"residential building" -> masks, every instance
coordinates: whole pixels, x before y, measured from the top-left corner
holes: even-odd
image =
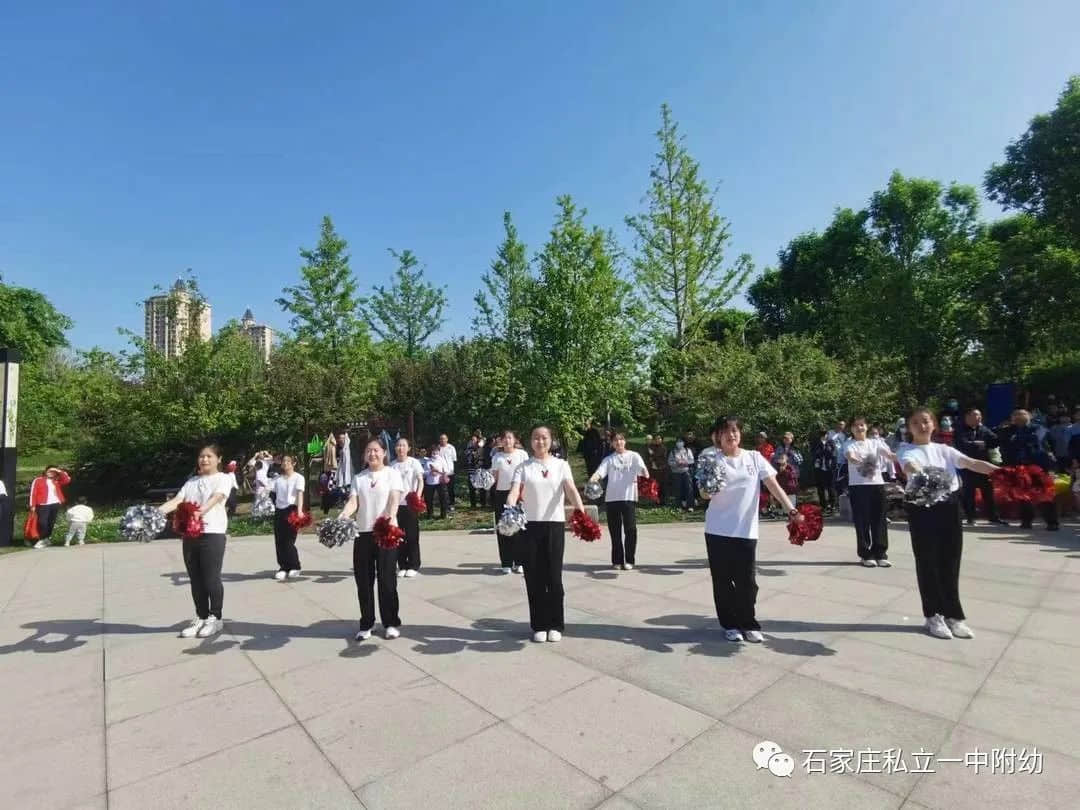
[[[265,362],[269,362],[273,341],[273,329],[265,324],[257,324],[250,308],[245,311],[241,321],[241,331],[251,342]]]
[[[172,359],[182,353],[185,344],[193,332],[202,342],[211,338],[211,306],[204,300],[196,300],[179,279],[169,291],[146,299],[144,303],[145,339],[150,346]]]

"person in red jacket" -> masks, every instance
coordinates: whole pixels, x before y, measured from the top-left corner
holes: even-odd
[[[36,477],[31,484],[29,505],[36,515],[38,540],[33,547],[37,549],[43,549],[49,545],[59,508],[66,501],[62,487],[70,483],[71,478],[67,472],[57,467],[47,467],[41,476]]]

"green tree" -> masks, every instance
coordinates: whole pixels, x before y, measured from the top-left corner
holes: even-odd
[[[447,304],[444,288],[438,288],[424,281],[424,271],[417,258],[409,249],[399,252],[389,249],[390,253],[398,262],[390,288],[374,285],[374,295],[365,301],[369,314],[370,325],[379,337],[401,348],[406,358],[416,360],[431,335],[438,331],[445,321],[444,312]]]
[[[657,135],[660,147],[650,174],[650,187],[646,195],[646,211],[625,221],[635,237],[636,252],[632,264],[640,295],[652,317],[652,324],[660,339],[677,352],[684,351],[703,337],[708,317],[740,291],[752,271],[752,264],[748,255],[741,256],[731,268],[724,268],[724,251],[730,236],[728,223],[715,211],[715,191],[701,178],[699,164],[690,156],[669,108],[666,104],[661,107],[662,123]]]
[[[1059,228],[1076,243],[1080,245],[1080,74],[1069,79],[1054,109],[1048,113],[1035,116],[1024,133],[1005,149],[1005,163],[993,165],[985,174],[985,188],[990,198],[1006,207],[1030,213],[1047,223]]]
[[[74,324],[69,317],[59,312],[45,296],[36,290],[5,284],[0,277],[0,346],[17,349],[22,353],[23,361],[30,363],[48,358],[55,349],[66,347],[68,343],[65,333]]]
[[[350,352],[367,345],[367,328],[360,311],[361,301],[357,293],[357,284],[350,266],[346,240],[337,233],[329,216],[323,216],[319,241],[315,249],[301,249],[300,254],[305,264],[300,268],[301,284],[283,288],[283,295],[275,302],[291,315],[290,324],[297,338],[323,349],[335,356],[342,352]]]
[[[638,363],[636,335],[640,314],[632,303],[630,285],[618,276],[613,238],[599,228],[588,228],[584,223],[585,210],[579,211],[568,195],[557,198],[558,212],[548,240],[537,259],[538,273],[535,290],[530,299],[529,331],[532,349],[527,380],[528,400],[534,415],[554,422],[566,441],[591,419],[611,409],[630,414],[628,392]]]
[[[525,351],[528,339],[528,304],[534,281],[531,275],[526,254],[526,246],[520,239],[509,212],[504,212],[503,218],[504,238],[497,251],[489,271],[481,277],[482,288],[474,297],[478,312],[473,321],[473,328],[486,337],[506,343],[515,353]]]

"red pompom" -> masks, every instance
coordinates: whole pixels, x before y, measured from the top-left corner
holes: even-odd
[[[1003,504],[1019,504],[1023,503],[1040,504],[1051,502],[1055,498],[1054,479],[1039,465],[1019,465],[1021,466],[1004,467],[993,473],[991,479],[995,500]]]
[[[655,478],[640,476],[636,479],[640,498],[656,503],[660,501],[659,485]]]
[[[823,520],[820,506],[813,504],[804,504],[797,507],[797,511],[805,518],[802,522],[797,522],[794,517],[788,522],[789,543],[802,546],[806,541],[816,541],[820,536],[823,529]]]
[[[601,530],[599,524],[594,520],[583,510],[574,510],[571,520],[571,529],[574,535],[587,542],[593,542],[597,540],[601,537]]]
[[[173,529],[185,539],[197,539],[204,533],[204,525],[201,517],[195,514],[202,508],[194,502],[183,502],[178,505],[173,518]]]
[[[308,526],[313,522],[310,513],[301,514],[297,512],[291,512],[287,519],[290,526],[294,529],[298,531]]]
[[[389,516],[382,516],[375,520],[373,528],[374,538],[378,546],[385,549],[394,549],[401,545],[405,536],[405,532],[399,527],[391,524]]]
[[[411,491],[406,497],[406,505],[415,512],[418,513],[425,512],[427,507],[425,501],[421,495],[414,491]]]

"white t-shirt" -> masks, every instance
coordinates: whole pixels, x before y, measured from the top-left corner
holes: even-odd
[[[884,485],[883,473],[884,465],[887,461],[882,452],[888,449],[884,440],[868,438],[860,441],[850,439],[845,443],[843,448],[844,456],[848,463],[848,479],[849,485]],[[858,459],[865,459],[874,455],[876,463],[873,475],[865,478],[859,471],[860,463],[851,461],[849,455],[852,451]]]
[[[511,482],[523,484],[520,500],[528,522],[565,522],[565,495],[563,484],[567,481],[572,482],[572,474],[569,464],[564,460],[549,456],[543,463],[532,457],[515,468]]]
[[[421,489],[424,477],[424,469],[418,460],[413,457],[409,457],[402,461],[394,461],[391,466],[401,476],[405,492],[413,492]]]
[[[950,492],[957,492],[960,488],[960,482],[957,473],[957,461],[966,457],[952,446],[934,442],[923,445],[918,445],[907,443],[901,444],[896,452],[902,468],[912,461],[921,467],[936,467],[945,469],[950,481]]]
[[[305,491],[305,478],[299,473],[295,471],[287,476],[283,474],[274,479],[272,487],[276,509],[283,510],[295,505],[297,493]]]
[[[446,461],[448,465],[447,474],[453,474],[457,460],[456,448],[450,443],[439,448],[438,452]]]
[[[491,470],[496,477],[495,491],[508,491],[511,486],[513,474],[517,467],[526,462],[529,457],[523,449],[515,449],[509,453],[499,451],[493,454]]]
[[[207,475],[197,475],[187,480],[179,492],[181,501],[195,503],[201,508],[216,494],[222,495],[223,499],[227,498],[231,490],[230,474],[218,472]],[[226,534],[228,520],[224,500],[221,500],[216,506],[202,512],[202,518],[205,534]]]
[[[367,469],[353,477],[350,495],[357,497],[357,508],[355,519],[361,532],[371,532],[376,519],[384,514],[392,492],[397,490],[404,498],[405,487],[400,474],[394,468],[385,466],[377,472]]]
[[[760,482],[776,475],[776,471],[766,459],[757,451],[742,450],[736,457],[729,457],[720,452],[716,452],[717,461],[726,465],[726,486],[711,497],[706,513],[705,534],[758,540]]]
[[[261,461],[261,468],[257,469],[254,476],[255,488],[256,493],[258,493],[262,490],[269,490],[269,484],[268,463],[265,461]]]
[[[636,501],[638,497],[637,477],[647,473],[647,469],[642,458],[637,452],[628,450],[621,454],[615,453],[610,454],[603,459],[595,472],[600,478],[607,477],[605,502],[630,501]]]
[[[425,477],[425,483],[432,486],[436,486],[442,483],[442,475],[449,475],[452,471],[452,466],[441,453],[436,453],[428,458],[427,463],[424,467]]]
[[[92,521],[94,516],[93,510],[87,504],[79,504],[67,510],[67,516],[69,521],[73,523],[88,523]]]
[[[54,480],[46,477],[47,497],[44,505],[58,504],[60,503],[59,492]]]

